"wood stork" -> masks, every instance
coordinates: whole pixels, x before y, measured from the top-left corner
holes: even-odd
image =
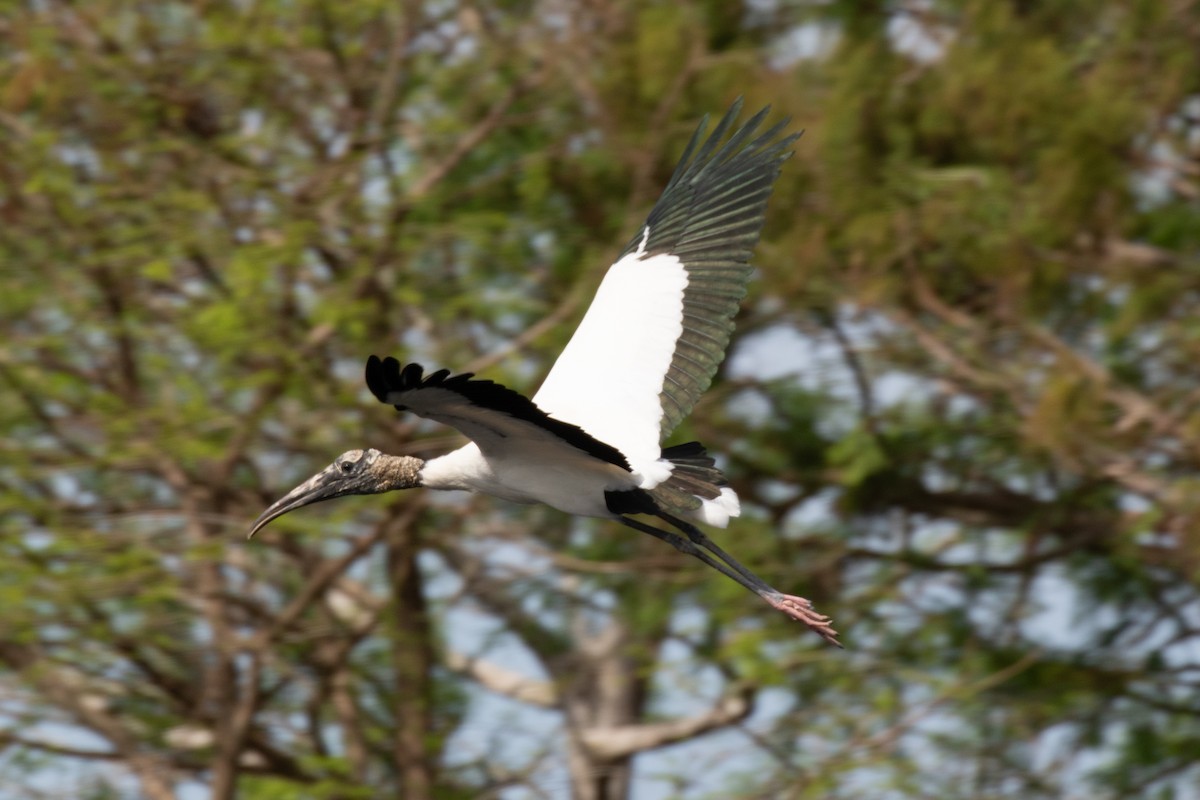
[[[497,383],[443,370],[426,375],[421,366],[370,356],[365,367],[366,384],[379,401],[455,428],[472,440],[464,447],[428,461],[365,449],[351,450],[267,508],[254,523],[250,535],[283,514],[312,503],[352,494],[369,494],[416,487],[477,491],[520,503],[543,503],[571,514],[611,519],[664,541],[722,573],[839,647],[830,619],[816,612],[808,600],[778,592],[714,543],[692,520],[724,528],[740,512],[738,499],[699,442],[660,447],[708,387],[728,345],[734,317],[752,271],[748,261],[762,229],[767,199],[798,134],[786,134],[787,119],[760,133],[767,107],[729,136],[742,107],[740,98],[706,138],[707,118],[702,121],[648,219],[607,272],[584,318],[532,400]],[[682,533],[656,528],[630,515],[654,516]]]

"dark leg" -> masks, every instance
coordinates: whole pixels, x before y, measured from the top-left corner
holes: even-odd
[[[753,572],[742,565],[738,561],[709,539],[704,532],[695,526],[660,510],[655,512],[657,516],[684,532],[693,543],[706,549],[726,563],[748,582],[768,592],[779,593],[767,584]]]
[[[792,618],[805,624],[831,644],[842,647],[836,638],[837,633],[831,626],[830,618],[816,612],[809,601],[800,597],[783,594],[773,588],[714,543],[697,527],[657,510],[656,515],[687,533],[687,539],[671,532],[661,530],[624,516],[617,517],[623,524],[667,542],[680,551],[693,556],[763,598],[768,604]]]
[[[724,575],[746,586],[745,581],[737,574],[683,537],[671,532],[662,530],[628,517],[618,516],[618,521],[634,529],[652,536],[670,544],[681,552],[695,557]],[[759,589],[748,586],[753,591],[760,593]]]

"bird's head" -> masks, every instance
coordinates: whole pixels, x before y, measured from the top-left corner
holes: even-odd
[[[255,521],[249,533],[250,538],[271,521],[295,509],[318,502],[348,495],[381,493],[395,489],[408,488],[419,485],[419,471],[423,462],[416,458],[387,456],[374,449],[354,449],[341,454],[327,467],[293,489],[266,509]]]

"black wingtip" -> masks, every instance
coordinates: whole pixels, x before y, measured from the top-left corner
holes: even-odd
[[[366,363],[365,370],[365,381],[370,391],[379,401],[384,402],[387,388],[383,375],[383,364],[380,358],[374,355],[370,355]]]
[[[367,361],[365,369],[365,380],[370,391],[381,402],[387,403],[388,394],[393,391],[402,390],[420,384],[422,376],[422,367],[416,363],[407,365],[402,375],[398,360],[392,357],[382,359],[372,354]]]

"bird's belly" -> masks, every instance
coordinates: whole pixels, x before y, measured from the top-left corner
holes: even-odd
[[[523,447],[514,442],[511,455],[491,454],[485,457],[474,443],[427,463],[421,473],[423,485],[437,489],[467,489],[519,503],[541,503],[571,514],[598,517],[611,517],[604,496],[606,491],[620,491],[636,488],[638,484],[633,473],[566,445],[526,442]]]
[[[552,469],[531,470],[523,465],[505,467],[502,463],[494,465],[493,484],[488,493],[519,503],[541,503],[573,515],[597,517],[612,517],[606,503],[605,492],[633,488],[636,484],[630,473],[616,466],[589,458],[578,463],[569,465],[558,464]]]

